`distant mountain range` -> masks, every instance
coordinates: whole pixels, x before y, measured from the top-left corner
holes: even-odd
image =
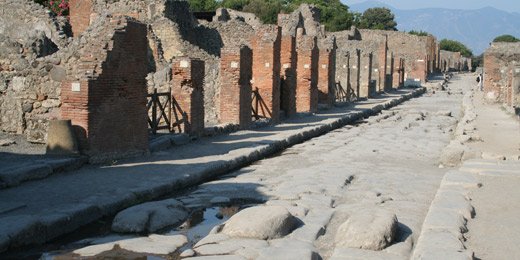
[[[408,10],[397,9],[384,3],[377,1],[367,1],[359,4],[353,4],[349,6],[352,11],[362,12],[369,8],[376,7],[386,7],[392,10],[396,17],[397,26],[399,31],[422,30],[430,33],[437,37],[439,41],[444,38],[456,40],[463,43],[471,49],[476,56],[485,51],[491,41],[497,36],[505,34],[510,34],[520,39],[520,13],[508,12],[490,7],[472,10],[463,10],[435,8]]]

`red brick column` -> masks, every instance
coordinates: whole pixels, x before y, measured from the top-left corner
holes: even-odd
[[[318,91],[317,87],[318,71],[318,59],[319,53],[317,46],[316,37],[302,35],[301,30],[296,39],[297,43],[297,74],[296,101],[296,112],[301,113],[316,112],[318,103]]]
[[[252,112],[251,108],[252,98],[251,99],[252,91],[251,83],[252,73],[252,52],[247,46],[239,47],[229,47],[221,50],[220,73],[221,80],[220,99],[220,123],[227,123],[238,124],[243,128],[249,128],[252,118]]]
[[[73,36],[78,36],[82,34],[86,30],[90,24],[90,18],[92,11],[92,0],[70,0],[69,3],[70,23],[72,28]]]
[[[379,58],[378,61],[379,65],[378,68],[379,78],[378,83],[378,87],[377,91],[380,92],[384,92],[387,88],[386,80],[387,70],[387,65],[389,61],[387,59],[387,49],[388,51],[387,42],[387,36],[385,36],[385,41],[380,44],[380,47],[378,53]]]
[[[259,109],[258,113],[260,117],[269,118],[274,122],[278,122],[280,113],[280,72],[281,28],[273,25],[265,25],[257,30],[256,35],[252,38],[253,60],[253,89],[258,92],[259,97],[252,102],[259,102],[259,106],[263,106],[265,109]],[[253,104],[254,108],[257,104]]]
[[[204,98],[203,89],[205,68],[204,67],[204,61],[185,57],[176,59],[173,64],[172,75],[173,82],[172,95],[182,111],[183,116],[185,120],[183,126],[183,132],[193,135],[201,135],[204,130]]]
[[[335,63],[336,47],[334,42],[332,46],[328,46],[328,48],[323,48],[319,50],[318,87],[318,96],[320,104],[333,105],[335,96],[334,95],[335,73]]]
[[[281,70],[280,74],[281,78],[281,108],[287,116],[293,116],[296,112],[296,81],[297,77],[296,70],[297,63],[296,62],[297,55],[296,54],[296,38],[292,36],[282,36],[281,41],[281,50],[280,54],[281,58]]]
[[[394,73],[393,78],[393,87],[396,88],[402,87],[404,83],[404,59],[400,58],[396,58],[395,65]]]
[[[98,37],[94,37],[84,44],[84,56],[80,57],[78,64],[79,70],[62,84],[61,96],[62,100],[61,114],[63,119],[70,119],[76,130],[80,145],[81,152],[91,156],[95,160],[104,160],[143,152],[148,150],[148,134],[146,101],[147,91],[146,79],[147,69],[147,30],[146,25],[121,17],[113,18],[108,27]],[[104,50],[103,46],[111,46]]]
[[[411,71],[409,77],[417,81],[418,79],[421,83],[425,83],[427,80],[427,60],[426,56],[425,58],[416,60],[413,62],[413,66]]]
[[[358,97],[363,98],[368,98],[370,93],[370,83],[372,75],[372,53],[368,53],[364,52],[366,53],[361,53],[361,58],[360,79],[360,85]]]
[[[350,62],[349,62],[351,66],[350,73],[350,79],[349,83],[356,96],[359,97],[360,90],[361,84],[360,80],[361,78],[361,51],[358,49],[354,50],[356,51],[350,53]]]

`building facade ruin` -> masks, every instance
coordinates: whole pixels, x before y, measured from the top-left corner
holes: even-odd
[[[462,70],[470,67],[471,61],[459,56],[441,51],[434,36],[417,36],[402,32],[351,29],[347,31],[328,33],[321,24],[319,9],[309,5],[302,5],[291,14],[279,14],[277,25],[264,25],[252,14],[219,8],[212,21],[198,20],[191,15],[187,1],[169,0],[70,0],[70,20],[50,16],[44,8],[28,0],[0,2],[1,9],[18,10],[1,19],[6,25],[0,31],[0,89],[0,131],[27,135],[29,141],[45,143],[49,121],[55,119],[71,119],[78,130],[82,150],[89,155],[104,154],[108,155],[147,152],[149,134],[146,119],[153,114],[171,114],[167,127],[178,127],[180,132],[196,136],[204,135],[204,128],[233,123],[243,129],[251,127],[253,121],[261,119],[276,123],[297,113],[313,113],[318,111],[319,104],[330,107],[336,102],[354,101],[358,98],[369,98],[402,86],[424,83],[430,73],[451,69]],[[180,112],[178,117],[167,111],[152,111],[154,100],[158,101],[157,93],[170,93],[169,110]],[[25,27],[26,35],[17,35],[16,28],[24,23],[20,19],[28,9],[31,13],[31,23]],[[120,134],[131,125],[132,131]],[[337,93],[348,93],[340,99]],[[489,72],[489,80],[497,81]],[[156,119],[164,123],[164,117]]]

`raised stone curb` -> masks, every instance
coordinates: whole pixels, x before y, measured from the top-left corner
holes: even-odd
[[[159,198],[168,194],[175,190],[183,189],[203,182],[245,166],[281,151],[289,147],[326,133],[361,119],[377,114],[383,110],[388,109],[412,98],[425,94],[426,88],[417,88],[408,93],[394,98],[372,108],[346,113],[338,118],[324,120],[318,125],[306,128],[289,136],[283,135],[278,139],[263,143],[259,146],[249,149],[244,149],[228,154],[234,154],[232,159],[209,162],[202,167],[198,167],[189,172],[185,172],[181,178],[177,178],[171,181],[151,186],[129,190],[127,196],[107,198],[100,200],[94,199],[76,205],[76,207],[68,209],[67,212],[58,212],[51,216],[36,217],[32,216],[26,216],[24,221],[19,220],[24,216],[18,216],[11,218],[3,218],[0,228],[0,253],[11,247],[16,247],[47,242],[59,236],[70,232],[82,226],[90,223],[104,216],[111,216],[124,209],[137,204]]]
[[[467,221],[474,216],[474,210],[470,203],[468,196],[469,191],[481,186],[473,174],[457,171],[450,171],[444,176],[439,189],[431,205],[422,227],[421,233],[417,241],[416,246],[411,259],[473,259],[473,252],[467,250],[464,246],[464,235],[467,231]]]
[[[24,182],[32,180],[42,179],[56,173],[74,170],[79,168],[88,162],[87,157],[75,157],[73,158],[49,159],[43,160],[21,167],[5,169],[0,173],[0,188],[14,187],[19,185]]]

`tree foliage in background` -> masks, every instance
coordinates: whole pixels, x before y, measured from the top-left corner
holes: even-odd
[[[495,42],[519,42],[520,40],[520,39],[517,38],[511,35],[502,35],[497,37],[492,41]]]
[[[348,7],[340,2],[340,0],[225,0],[221,1],[211,0],[189,0],[191,11],[212,11],[219,7],[254,13],[258,17],[265,23],[272,24],[276,24],[278,13],[289,13],[297,9],[300,5],[305,3],[314,5],[320,9],[322,23],[328,31],[337,31],[349,29],[354,21],[354,14],[349,11]]]
[[[465,46],[465,45],[460,42],[454,40],[444,39],[440,41],[440,49],[443,50],[455,52],[460,52],[462,56],[466,57],[470,57],[473,55],[471,50]]]
[[[193,11],[197,11],[201,12],[212,11],[216,10],[218,7],[218,3],[214,0],[189,0],[190,8]]]
[[[410,34],[420,36],[428,36],[429,34],[428,32],[420,30],[418,31],[414,30],[412,30],[408,32]]]
[[[362,15],[359,22],[359,28],[364,29],[369,29],[388,30],[397,31],[395,17],[391,10],[383,7],[381,8],[370,8],[365,11]]]

